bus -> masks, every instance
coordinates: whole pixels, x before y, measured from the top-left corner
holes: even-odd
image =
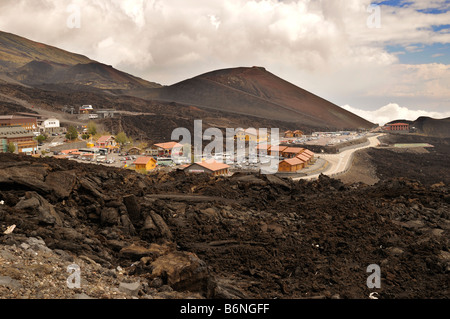
[[[172,159],[173,158],[157,158],[157,164],[160,166],[170,166],[174,165],[174,163]]]

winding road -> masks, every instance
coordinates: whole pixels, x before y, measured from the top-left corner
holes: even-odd
[[[328,167],[326,171],[317,173],[310,175],[292,179],[297,182],[298,180],[303,179],[309,180],[318,178],[321,174],[331,176],[345,172],[351,163],[352,155],[357,151],[362,150],[368,148],[375,147],[380,144],[378,138],[384,134],[379,134],[374,136],[368,137],[369,144],[367,145],[346,150],[338,154],[321,154],[317,156],[327,161],[328,163]]]

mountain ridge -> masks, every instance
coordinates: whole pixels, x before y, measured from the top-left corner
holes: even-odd
[[[346,129],[371,128],[376,125],[348,111],[269,72],[263,67],[237,67],[212,71],[171,85],[139,92],[135,95],[143,98],[174,102],[218,110],[225,110],[235,113],[263,117],[267,117],[283,121],[304,123],[313,126]]]
[[[84,56],[40,43],[18,36],[0,31],[0,73],[1,79],[40,89],[58,91],[62,93],[75,90],[119,96],[129,96],[147,100],[173,103],[189,106],[194,106],[207,110],[224,112],[232,117],[244,115],[274,121],[282,121],[300,127],[315,127],[326,130],[345,129],[370,129],[376,125],[267,71],[264,67],[241,67],[216,70],[167,86],[145,80],[115,69],[111,66],[90,59]]]
[[[111,66],[91,59],[83,55],[71,52],[52,46],[33,41],[13,34],[0,31],[0,71],[10,78],[26,85],[59,84],[92,87],[104,90],[126,90],[138,88],[154,88],[162,86],[157,83],[147,81],[116,69]]]

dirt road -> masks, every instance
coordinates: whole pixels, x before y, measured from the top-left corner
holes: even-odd
[[[352,156],[355,152],[360,150],[377,146],[380,143],[378,138],[383,135],[379,134],[368,138],[369,144],[364,146],[346,150],[338,154],[321,154],[319,158],[325,159],[329,164],[326,171],[317,173],[312,175],[295,178],[292,180],[297,181],[301,179],[309,180],[316,179],[322,174],[329,176],[333,176],[337,174],[342,173],[347,169],[351,162]]]

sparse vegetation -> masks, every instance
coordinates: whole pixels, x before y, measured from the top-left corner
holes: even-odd
[[[8,143],[7,148],[7,152],[10,153],[14,153],[16,151],[16,147],[15,147],[14,143]]]
[[[91,135],[96,135],[98,130],[97,127],[96,123],[92,121],[90,121],[87,126],[87,133]]]
[[[122,148],[125,144],[130,143],[130,138],[123,132],[121,132],[117,134],[115,138],[116,138],[116,142],[121,145]]]
[[[46,135],[42,135],[42,134],[40,135],[35,138],[38,143],[43,143],[46,139],[47,141],[47,137]]]
[[[72,141],[78,138],[78,133],[75,127],[71,126],[68,129],[67,133],[66,134],[66,139],[70,140],[71,141]]]

